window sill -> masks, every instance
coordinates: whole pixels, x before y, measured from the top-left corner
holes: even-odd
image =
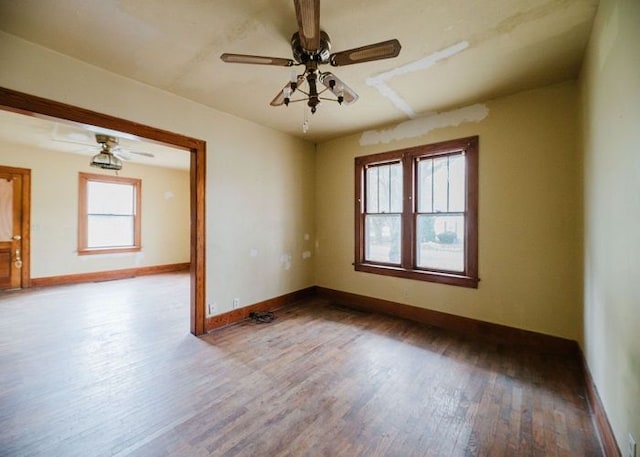
[[[98,248],[78,249],[78,255],[88,255],[103,254],[120,253],[137,252],[141,251],[141,247],[137,247],[124,247],[120,248],[116,247],[106,248]]]
[[[418,280],[470,288],[478,288],[479,278],[469,276],[438,272],[406,269],[399,267],[365,263],[355,263],[354,267],[356,271],[415,280]]]

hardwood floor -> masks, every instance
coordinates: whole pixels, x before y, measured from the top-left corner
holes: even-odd
[[[247,321],[197,339],[189,333],[189,275],[174,273],[101,283],[54,287],[0,294],[0,456],[492,456],[602,456],[587,409],[580,365],[570,357],[536,353],[530,350],[483,342],[402,320],[344,309],[319,299],[311,299],[277,312],[277,319],[268,325]]]

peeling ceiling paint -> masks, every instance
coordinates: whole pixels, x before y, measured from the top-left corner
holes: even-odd
[[[289,68],[226,64],[218,58],[223,52],[291,58],[290,38],[297,28],[293,0],[234,0],[161,2],[156,0],[122,0],[101,2],[81,0],[0,0],[0,32],[0,47],[16,37],[207,106],[316,143],[437,112],[574,78],[578,75],[599,0],[447,0],[399,0],[392,2],[380,0],[320,0],[320,26],[331,38],[332,51],[337,52],[394,38],[403,46],[399,57],[330,69],[361,97],[350,107],[327,102],[318,109],[306,134],[300,129],[303,105],[274,107],[268,104],[289,79]]]
[[[387,84],[393,77],[419,71],[424,70],[434,65],[440,61],[448,58],[466,49],[469,45],[468,41],[463,41],[431,54],[417,60],[369,78],[366,80],[366,84],[374,87],[384,96],[390,99],[393,104],[410,118],[414,118],[416,114],[406,101],[390,88]]]
[[[365,146],[418,137],[422,136],[436,129],[459,126],[463,123],[470,122],[479,122],[486,118],[489,114],[489,110],[487,106],[483,104],[476,104],[465,107],[414,119],[400,123],[393,127],[386,129],[365,131],[361,136],[359,142],[361,146]]]

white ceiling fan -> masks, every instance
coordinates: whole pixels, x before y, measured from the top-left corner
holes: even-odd
[[[96,142],[99,144],[101,148],[99,153],[92,157],[90,164],[91,166],[103,169],[114,170],[120,170],[122,167],[122,160],[130,160],[129,154],[133,154],[152,158],[155,157],[152,153],[126,150],[119,147],[119,139],[114,136],[103,134],[95,134]]]
[[[83,151],[89,151],[94,150],[99,152],[91,158],[90,165],[98,168],[112,170],[120,170],[122,167],[122,160],[127,161],[132,160],[132,155],[154,158],[156,156],[149,152],[136,151],[124,148],[120,144],[120,138],[114,134],[94,131],[93,135],[76,132],[72,132],[60,135],[57,124],[55,125],[52,139],[57,142],[77,144],[84,146]],[[91,136],[93,136],[97,144],[89,143]]]

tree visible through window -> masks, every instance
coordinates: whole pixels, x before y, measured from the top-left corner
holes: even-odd
[[[140,223],[141,179],[127,178],[94,174],[80,173],[79,178],[79,241],[78,252],[82,254],[113,252],[124,252],[140,250]]]
[[[396,264],[400,264],[402,201],[402,167],[400,162],[396,162],[372,166],[366,169],[366,180],[368,184],[366,188],[365,238],[371,242],[365,244],[366,250],[365,259],[370,261]]]
[[[356,240],[355,270],[472,287],[477,287],[477,211],[478,137],[471,137],[426,146],[356,158]]]

